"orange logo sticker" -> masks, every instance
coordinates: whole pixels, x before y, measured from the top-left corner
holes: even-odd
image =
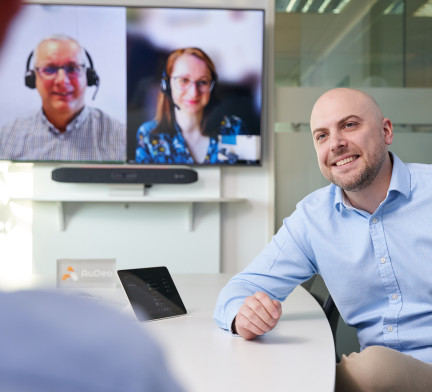
[[[74,281],[77,281],[78,279],[78,277],[76,273],[72,267],[70,266],[68,266],[67,269],[68,273],[67,273],[62,276],[62,280],[64,281],[70,278],[71,279]]]

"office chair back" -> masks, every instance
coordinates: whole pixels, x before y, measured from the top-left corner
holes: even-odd
[[[349,355],[348,354],[354,351],[358,352],[360,348],[355,328],[346,325],[341,316],[322,278],[319,274],[316,274],[307,281],[301,284],[303,287],[310,292],[310,293],[320,305],[325,313],[331,328],[335,345],[336,360],[338,363],[343,354]]]

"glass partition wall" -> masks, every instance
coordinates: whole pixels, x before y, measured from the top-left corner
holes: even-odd
[[[422,0],[330,0],[276,0],[275,59],[275,75],[277,85],[296,86],[327,86],[378,87],[432,87],[432,1]],[[318,6],[324,4],[329,4],[320,10]],[[337,8],[343,2],[343,7]]]
[[[275,55],[275,87],[319,87],[328,88],[342,86],[358,88],[432,88],[432,0],[276,0]],[[432,131],[432,125],[396,124],[396,131]]]
[[[392,119],[395,135],[390,149],[406,162],[432,163],[432,0],[276,0],[275,47],[275,121],[275,147],[276,203],[275,231],[279,227],[283,218],[291,214],[299,200],[312,191],[327,184],[318,167],[309,127],[309,115],[314,101],[325,89],[341,86],[363,89],[371,93],[382,107],[385,116]]]

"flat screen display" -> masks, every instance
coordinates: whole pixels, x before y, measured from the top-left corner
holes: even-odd
[[[24,162],[70,162],[166,165],[260,165],[263,133],[263,94],[264,9],[189,8],[47,4],[27,3],[15,21],[0,57],[0,159]]]

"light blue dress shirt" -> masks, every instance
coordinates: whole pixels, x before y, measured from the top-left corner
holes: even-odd
[[[316,273],[321,274],[345,322],[356,328],[361,348],[373,345],[382,345],[398,350],[426,362],[432,363],[432,165],[404,163],[393,153],[394,162],[391,182],[386,198],[373,214],[352,207],[345,203],[341,189],[333,184],[312,193],[301,201],[292,215],[285,219],[282,226],[272,240],[246,269],[231,279],[219,295],[214,314],[215,320],[220,327],[229,330],[232,322],[245,298],[257,291],[265,291],[271,298],[283,301],[296,286]]]

